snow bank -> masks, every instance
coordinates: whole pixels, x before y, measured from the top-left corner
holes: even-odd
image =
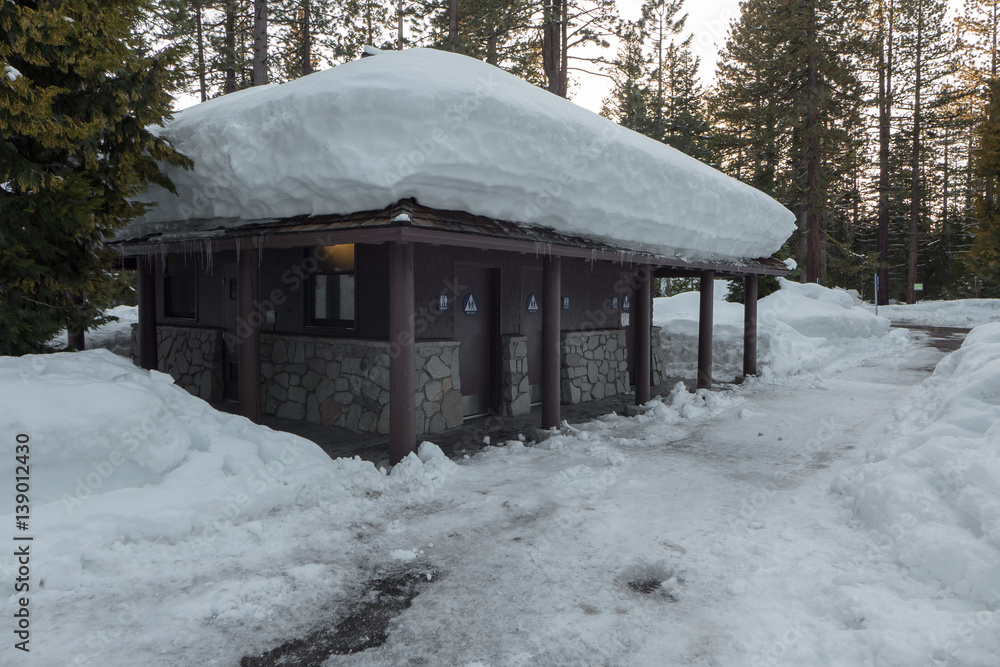
[[[138,322],[138,306],[119,306],[104,312],[108,315],[116,316],[118,320],[107,323],[86,332],[85,343],[87,349],[107,349],[120,356],[128,357],[130,352],[131,338],[131,326]],[[66,331],[64,330],[50,343],[62,350],[68,343]]]
[[[388,478],[371,464],[357,459],[331,460],[317,445],[300,437],[259,426],[242,417],[220,412],[175,385],[169,375],[142,370],[104,349],[16,358],[0,357],[0,394],[3,398],[0,432],[30,436],[31,524],[51,546],[39,555],[39,571],[45,573],[46,589],[72,589],[88,583],[87,562],[99,557],[110,557],[121,544],[150,543],[169,545],[198,539],[298,509],[332,503],[347,508],[358,498],[393,490],[398,494],[438,487],[457,469],[434,444],[426,443]],[[0,461],[0,478],[12,481],[16,462],[12,454]],[[0,519],[12,527],[15,518],[8,514]],[[142,568],[144,563],[128,562],[128,569]]]
[[[834,489],[844,494],[857,519],[871,537],[870,553],[889,555],[919,581],[934,582],[957,596],[994,607],[1000,603],[1000,323],[989,323],[972,330],[960,349],[940,361],[931,377],[923,382],[909,408],[897,414],[899,434],[868,454],[872,461],[858,470],[844,474],[834,483]]]
[[[758,301],[758,365],[762,375],[788,375],[804,371],[836,370],[861,363],[870,358],[895,353],[908,343],[907,333],[899,330],[889,331],[890,320],[871,313],[853,293],[812,284],[801,284],[778,278],[782,289]],[[687,292],[671,297],[654,299],[654,325],[662,327],[660,339],[666,374],[672,377],[693,377],[697,369],[699,292]],[[723,301],[724,291],[716,284],[713,314],[713,375],[722,380],[742,374],[744,308],[741,304]]]
[[[946,301],[926,301],[909,305],[903,304],[878,307],[879,315],[889,318],[895,324],[967,328],[990,322],[1000,321],[1000,299],[965,299]]]
[[[158,206],[124,233],[129,236],[179,227],[153,224],[196,219],[229,219],[228,224],[306,214],[332,214],[381,209],[406,197],[438,209],[456,210],[610,240],[690,259],[764,257],[776,251],[793,230],[794,216],[771,198],[659,142],[653,141],[483,62],[460,55],[428,49],[411,49],[365,58],[283,84],[257,87],[217,98],[182,111],[160,131],[174,147],[194,160],[194,171],[166,170],[180,194],[178,198],[155,186],[143,199]]]

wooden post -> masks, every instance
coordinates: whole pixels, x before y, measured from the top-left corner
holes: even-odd
[[[650,399],[651,363],[652,291],[652,269],[648,266],[642,266],[637,273],[638,286],[636,291],[635,316],[635,323],[636,379],[635,401],[637,405],[646,404]]]
[[[260,422],[261,413],[259,338],[261,315],[257,308],[259,293],[259,279],[258,248],[245,247],[238,250],[237,306],[238,316],[237,328],[238,346],[238,395],[241,414],[254,422]]]
[[[561,353],[560,344],[562,299],[561,294],[561,262],[559,257],[551,256],[543,260],[543,290],[542,307],[543,311],[542,338],[542,429],[558,428],[561,421],[560,409],[561,389]]]
[[[701,275],[700,284],[699,340],[698,355],[698,373],[697,384],[698,388],[710,388],[712,384],[712,372],[713,364],[712,353],[714,285],[715,272],[711,270],[704,270]]]
[[[158,370],[158,344],[156,322],[156,285],[157,259],[155,255],[137,257],[138,307],[138,329],[137,333],[138,351],[138,363],[141,368],[149,370]]]
[[[753,376],[757,374],[757,315],[758,279],[757,275],[746,275],[745,280],[744,330],[743,376]]]
[[[416,449],[414,369],[415,365],[414,346],[414,317],[415,307],[414,284],[414,255],[412,243],[395,242],[390,245],[389,270],[389,294],[390,410],[390,432],[389,449],[390,463],[396,464]]]

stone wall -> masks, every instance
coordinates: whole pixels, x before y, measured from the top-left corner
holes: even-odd
[[[667,359],[666,348],[663,343],[661,336],[662,327],[653,326],[651,336],[651,365],[652,375],[651,382],[653,386],[663,386],[669,379],[666,370]]]
[[[385,434],[389,433],[389,346],[387,341],[322,338],[269,334],[261,334],[261,375],[267,389],[264,404],[264,412],[280,417],[338,426],[354,431]],[[417,434],[437,433],[463,424],[457,341],[420,341],[415,344],[416,396],[415,419]]]
[[[507,416],[517,416],[529,414],[531,410],[531,405],[527,361],[527,337],[518,335],[504,335],[502,346],[502,369],[501,414]]]
[[[223,396],[223,352],[222,329],[168,326],[160,325],[157,329],[158,370],[171,375],[177,384],[196,396],[210,402],[220,401]],[[138,324],[133,324],[131,328],[130,356],[134,362],[138,357]]]
[[[587,331],[563,332],[561,336],[562,363],[561,370],[561,383],[562,403],[569,404],[587,402],[630,391],[625,329],[605,329]]]

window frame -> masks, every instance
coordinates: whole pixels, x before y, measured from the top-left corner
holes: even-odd
[[[197,266],[194,262],[193,258],[189,258],[179,253],[168,253],[164,259],[163,288],[162,292],[163,300],[163,316],[165,320],[172,320],[186,322],[197,322],[199,310],[199,278]],[[192,283],[191,290],[192,311],[179,313],[171,309],[171,294],[172,278],[189,277]],[[185,271],[171,271],[171,257],[178,258],[184,265]]]
[[[358,321],[358,274],[355,254],[355,264],[351,270],[333,270],[321,266],[308,274],[305,293],[304,326],[314,329],[334,330],[348,332],[356,332]],[[353,280],[353,318],[349,320],[325,318],[317,318],[315,312],[316,276],[350,276]]]

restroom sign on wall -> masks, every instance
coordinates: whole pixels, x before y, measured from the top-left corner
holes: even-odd
[[[463,304],[463,310],[466,316],[474,316],[478,311],[478,307],[474,294],[470,293],[464,297]]]

